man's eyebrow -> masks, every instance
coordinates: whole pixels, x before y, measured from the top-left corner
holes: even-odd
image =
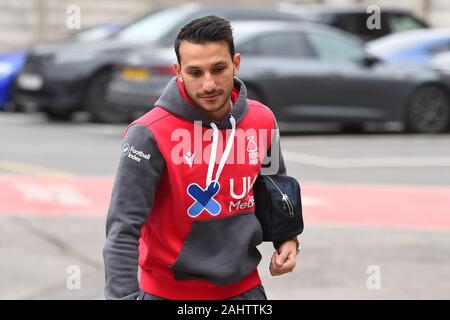
[[[214,64],[214,66],[225,65],[229,64],[228,63],[228,61],[224,60],[222,60]]]
[[[186,66],[186,69],[195,70],[200,68],[196,66],[188,66],[190,65]]]
[[[229,62],[225,60],[221,60],[221,61],[216,62],[213,66],[225,65]],[[196,70],[201,69],[200,67],[193,65],[194,66],[188,65],[187,64],[186,69],[192,70]]]

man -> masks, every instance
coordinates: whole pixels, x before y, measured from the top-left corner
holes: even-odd
[[[121,158],[115,180],[106,224],[107,238],[104,249],[106,280],[105,295],[107,299],[267,299],[257,269],[262,256],[256,248],[262,241],[262,230],[254,214],[253,183],[259,174],[268,151],[278,149],[279,141],[263,133],[277,129],[274,116],[268,108],[257,101],[247,100],[245,85],[236,77],[240,64],[240,55],[235,53],[230,23],[214,15],[192,21],[181,30],[174,44],[178,62],[173,65],[177,76],[170,81],[153,109],[130,125],[124,134]],[[276,250],[270,264],[271,275],[280,275],[295,269],[298,243],[297,238],[274,244]],[[285,173],[284,162],[280,156],[278,172]],[[138,263],[142,272],[138,282]]]

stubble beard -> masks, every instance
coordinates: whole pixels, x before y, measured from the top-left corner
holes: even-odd
[[[218,106],[213,109],[208,109],[203,106],[199,101],[199,99],[194,98],[185,85],[186,92],[189,97],[193,103],[195,108],[200,111],[204,113],[208,114],[219,111],[220,110],[227,106],[228,101],[231,96],[231,91],[232,93],[233,85],[224,96],[224,99]]]

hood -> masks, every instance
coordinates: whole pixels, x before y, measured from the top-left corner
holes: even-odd
[[[133,43],[123,41],[119,41],[114,38],[110,39],[95,41],[88,42],[66,41],[50,43],[38,44],[32,47],[30,50],[37,54],[46,54],[51,53],[56,54],[68,51],[86,51],[91,52],[91,51],[114,50],[119,50],[130,46],[131,44],[134,48]],[[137,48],[138,46],[137,42],[136,44]]]
[[[155,105],[178,117],[180,117],[192,121],[201,121],[203,126],[211,127],[212,123],[220,129],[227,129],[231,128],[229,116],[225,117],[222,121],[215,121],[207,117],[195,108],[186,93],[183,84],[177,81],[177,77],[173,77],[169,82],[158,100],[156,101]],[[247,92],[245,85],[241,80],[235,77],[234,80],[234,88],[231,96],[233,104],[233,107],[229,115],[233,117],[238,125],[242,121],[248,109]]]

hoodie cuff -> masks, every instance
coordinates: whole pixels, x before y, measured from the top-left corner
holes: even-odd
[[[282,241],[274,241],[273,244],[275,249],[278,250],[281,245],[288,241],[294,241],[296,244],[297,250],[297,254],[299,253],[300,249],[300,245],[299,241],[297,237],[293,237]]]

